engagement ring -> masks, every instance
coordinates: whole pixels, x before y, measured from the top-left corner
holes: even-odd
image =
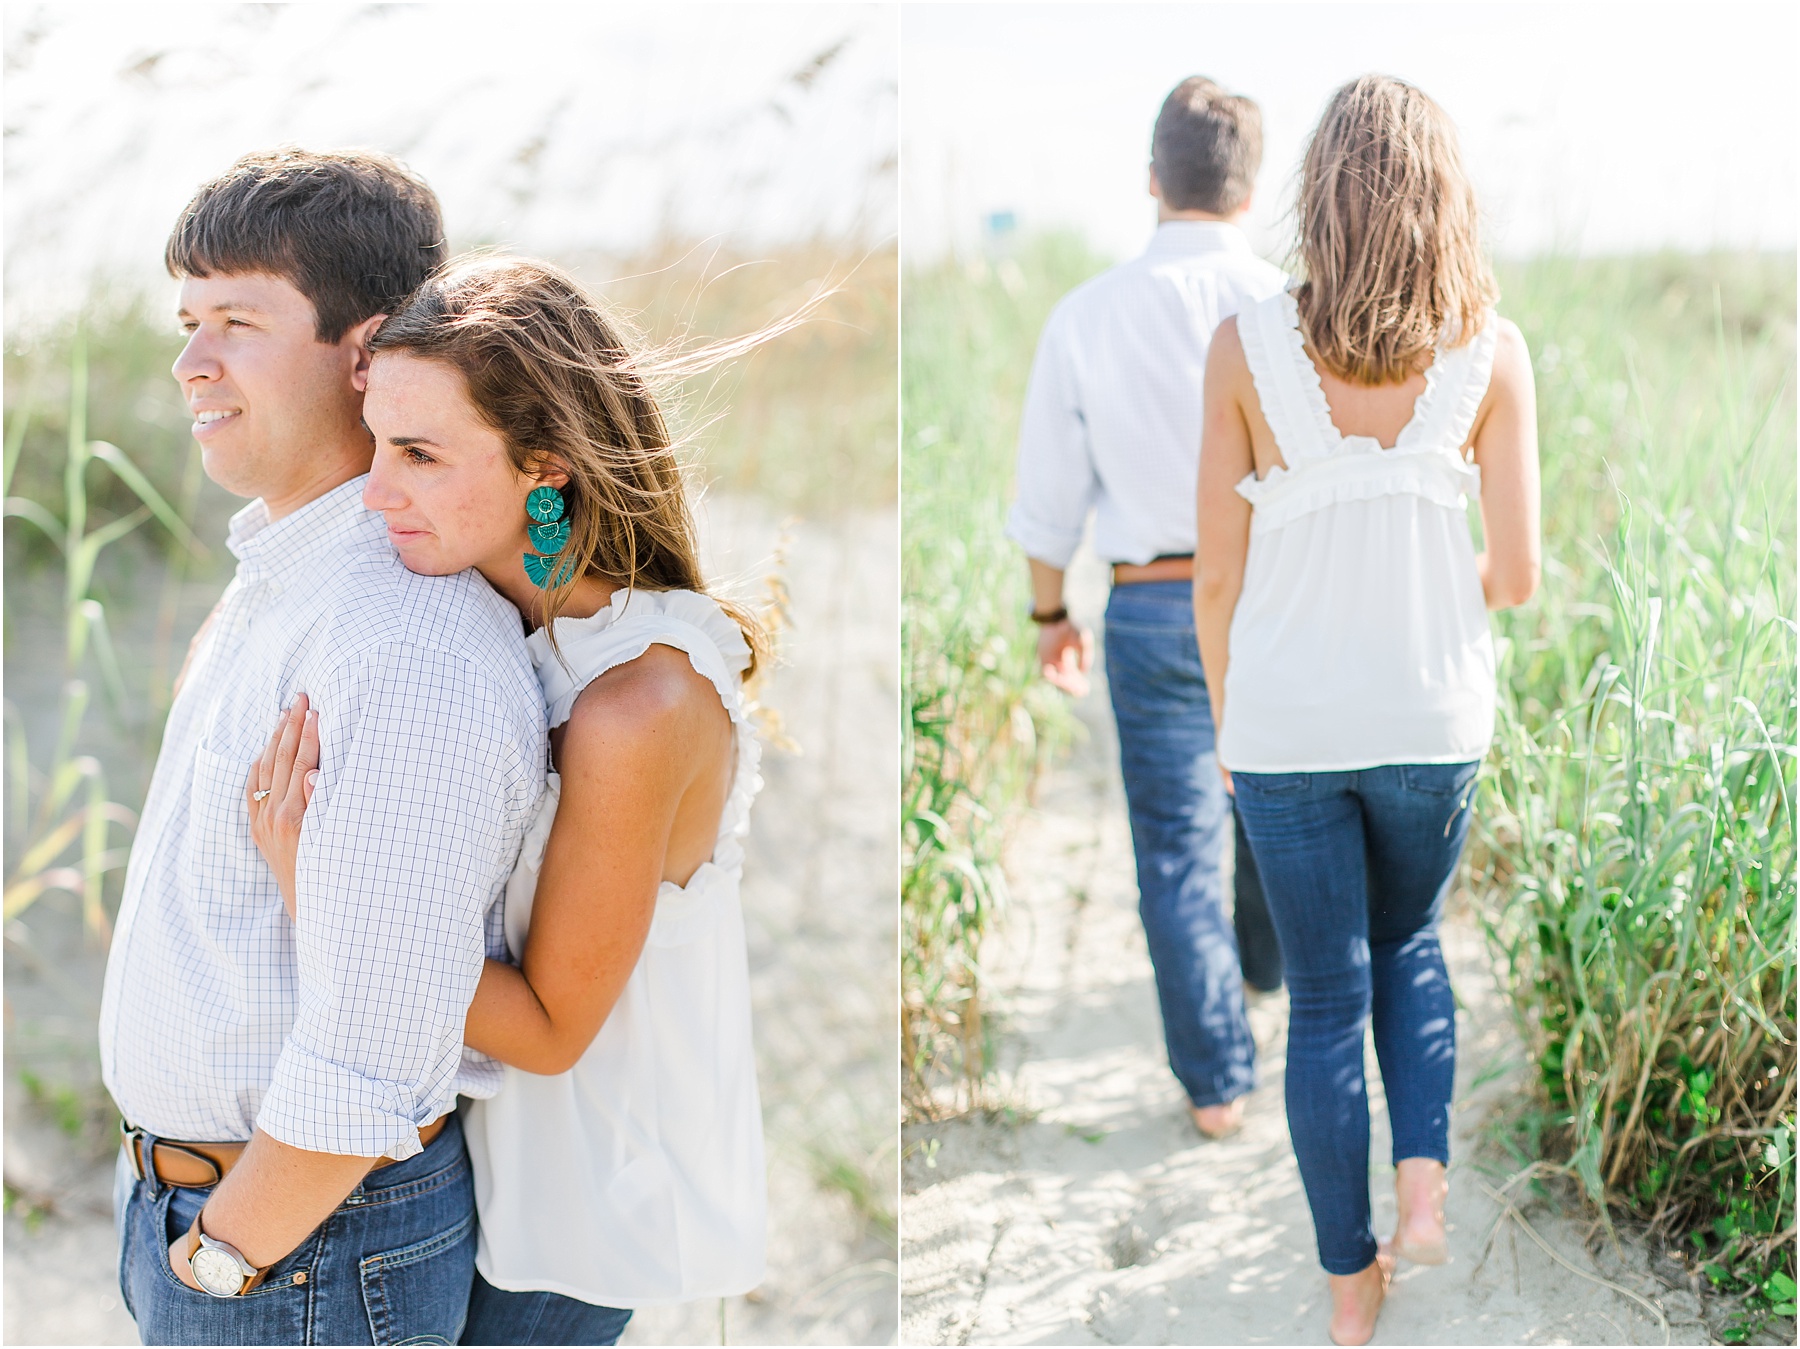
[[[253,801],[260,802],[271,795],[271,789],[262,789],[253,793]]]

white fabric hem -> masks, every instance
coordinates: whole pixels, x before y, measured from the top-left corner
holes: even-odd
[[[1366,771],[1383,767],[1458,764],[1484,761],[1491,747],[1491,741],[1473,753],[1465,750],[1401,758],[1383,756],[1372,759],[1357,758],[1348,763],[1309,760],[1290,765],[1268,766],[1251,766],[1225,765],[1231,774],[1267,775],[1285,775],[1299,773],[1330,773]]]
[[[499,1290],[516,1293],[550,1292],[594,1306],[630,1310],[679,1305],[699,1300],[741,1296],[758,1288],[766,1280],[766,1267],[750,1282],[735,1281],[711,1287],[705,1286],[673,1295],[649,1297],[633,1294],[614,1296],[551,1279],[535,1278],[504,1279],[493,1274],[478,1253],[476,1265],[483,1279]]]

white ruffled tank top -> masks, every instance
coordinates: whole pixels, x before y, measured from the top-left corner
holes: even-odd
[[[1236,487],[1254,508],[1245,575],[1231,627],[1219,756],[1224,767],[1243,772],[1347,771],[1390,764],[1467,762],[1485,757],[1494,731],[1495,658],[1466,506],[1479,496],[1480,469],[1461,455],[1490,378],[1498,327],[1491,314],[1474,340],[1456,347],[1448,333],[1437,347],[1411,418],[1390,449],[1368,436],[1342,436],[1333,424],[1317,370],[1304,348],[1295,296],[1287,291],[1240,311],[1239,334],[1261,406],[1286,465]]]
[[[592,679],[659,644],[681,650],[716,689],[735,726],[736,765],[713,856],[682,886],[662,883],[645,947],[621,995],[586,1054],[567,1073],[543,1077],[508,1066],[497,1096],[464,1107],[480,1224],[477,1268],[492,1285],[511,1291],[551,1291],[604,1307],[633,1308],[746,1293],[764,1279],[766,1184],[762,1125],[753,1054],[747,954],[739,888],[751,802],[760,785],[760,745],[747,717],[740,681],[751,654],[737,624],[710,598],[691,592],[619,591],[608,606],[590,618],[556,620],[561,661],[541,630],[527,639],[553,727],[566,721],[578,695]],[[560,795],[560,776],[552,771],[506,891],[505,929],[515,960],[524,948],[538,876]]]

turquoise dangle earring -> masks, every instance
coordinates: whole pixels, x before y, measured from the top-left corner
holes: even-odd
[[[565,517],[565,499],[556,488],[547,485],[534,488],[526,498],[526,511],[530,522],[527,527],[528,540],[538,553],[527,552],[522,556],[528,576],[539,588],[549,589],[568,580],[572,569],[566,564],[570,559],[557,559],[570,537],[570,523]]]

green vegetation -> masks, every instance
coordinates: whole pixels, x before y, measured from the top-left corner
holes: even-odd
[[[1566,1168],[1601,1212],[1627,1214],[1696,1254],[1713,1282],[1751,1295],[1738,1338],[1757,1334],[1760,1317],[1792,1313],[1795,1122],[1795,559],[1794,260],[1755,255],[1535,261],[1503,268],[1501,309],[1524,329],[1538,372],[1544,475],[1545,584],[1532,604],[1496,617],[1502,709],[1466,873],[1540,1082],[1536,1137],[1548,1163]],[[1033,678],[1022,562],[1003,536],[1017,414],[1036,336],[1052,302],[1101,265],[1071,242],[1047,239],[996,266],[944,267],[906,278],[903,496],[907,739],[904,786],[903,986],[909,1110],[921,1118],[979,1104],[986,1060],[981,1028],[980,943],[1004,891],[998,863],[1004,828],[1063,723]]]
[[[1496,616],[1501,676],[1501,723],[1479,807],[1469,869],[1501,973],[1538,1071],[1549,1154],[1566,1163],[1590,1199],[1646,1219],[1654,1233],[1693,1244],[1715,1283],[1747,1290],[1765,1311],[1791,1303],[1794,1210],[1795,972],[1794,281],[1793,259],[1730,257],[1532,263],[1503,274],[1503,310],[1524,329],[1538,372],[1544,472],[1546,580],[1533,604]]]
[[[909,1113],[922,1118],[983,1104],[989,1050],[982,1017],[979,962],[981,940],[1005,899],[1000,853],[1005,816],[1023,801],[1038,766],[1073,725],[1060,697],[1035,677],[1035,633],[1025,616],[1029,592],[1023,559],[1003,533],[1018,415],[1039,330],[1057,298],[1103,265],[1093,254],[1066,238],[1040,241],[1019,258],[910,275],[906,283],[902,490],[902,682],[906,726],[902,788],[902,955],[904,1088]]]
[[[205,553],[188,526],[124,451],[108,441],[88,438],[88,361],[85,343],[77,337],[70,352],[60,500],[55,511],[30,496],[13,496],[13,481],[24,456],[31,415],[30,405],[9,414],[5,444],[4,515],[35,527],[43,543],[59,551],[63,564],[62,696],[53,745],[34,756],[26,726],[9,704],[7,717],[8,835],[20,841],[16,864],[10,858],[4,896],[4,920],[12,922],[46,894],[62,891],[80,897],[83,921],[89,932],[103,938],[111,931],[102,891],[108,874],[123,870],[128,849],[107,847],[115,825],[128,832],[136,826],[133,811],[109,799],[105,772],[97,757],[76,753],[91,699],[84,673],[93,667],[115,708],[126,699],[124,677],[102,603],[91,593],[95,570],[103,552],[154,516],[183,550]],[[90,525],[90,483],[94,464],[110,470],[104,480],[114,496],[128,494],[135,507],[102,524]]]

